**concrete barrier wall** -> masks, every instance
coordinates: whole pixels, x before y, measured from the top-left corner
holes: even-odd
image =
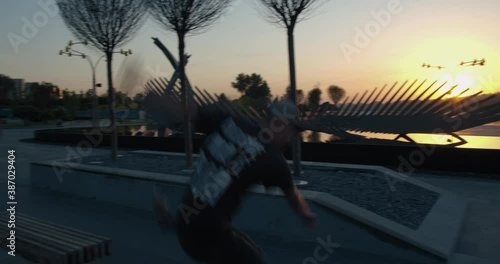
[[[301,147],[302,153],[302,160],[306,161],[374,165],[392,167],[407,174],[413,157],[425,156],[423,163],[413,166],[417,169],[464,173],[466,172],[484,174],[489,177],[499,177],[500,163],[497,162],[500,150],[496,149],[479,149],[457,148],[448,146],[432,145],[385,145],[375,144],[323,143],[303,142]],[[184,140],[180,137],[153,137],[131,136],[119,136],[120,147],[184,153]],[[35,141],[74,144],[82,142],[92,142],[96,139],[91,140],[81,133],[70,133],[66,130],[63,134],[59,128],[49,130],[37,130],[34,134]],[[193,149],[196,154],[202,142],[202,137],[194,136],[193,141]],[[110,136],[101,134],[102,140],[98,146],[103,147],[110,146]],[[285,155],[288,159],[292,158],[289,150]],[[432,148],[432,155],[427,155]],[[477,174],[472,177],[481,176]],[[489,166],[482,165],[489,164]]]

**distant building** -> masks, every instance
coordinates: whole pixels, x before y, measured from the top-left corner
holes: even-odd
[[[29,98],[32,92],[33,87],[37,85],[38,85],[38,83],[30,82],[26,83],[25,82],[24,98]]]
[[[15,98],[15,90],[11,88],[12,89],[7,89],[4,91],[5,97],[6,98],[10,100],[14,100]]]
[[[14,96],[16,99],[25,97],[24,96],[25,88],[25,80],[23,79],[13,79],[15,89],[14,92]]]

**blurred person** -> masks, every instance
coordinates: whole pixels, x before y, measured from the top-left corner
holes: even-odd
[[[317,217],[311,211],[302,195],[293,182],[292,175],[283,153],[290,147],[295,134],[305,129],[298,120],[298,108],[290,101],[273,102],[268,108],[268,115],[257,123],[231,115],[216,107],[195,107],[191,110],[193,123],[196,130],[206,134],[207,136],[201,148],[196,168],[175,217],[167,210],[167,201],[162,199],[157,191],[154,197],[154,208],[160,228],[175,227],[178,239],[185,252],[194,259],[208,263],[264,263],[264,253],[251,239],[231,225],[231,219],[240,204],[240,199],[249,187],[255,184],[263,184],[266,188],[279,187],[288,203],[305,225],[313,227]],[[171,102],[168,111],[169,118],[182,117],[181,107]]]

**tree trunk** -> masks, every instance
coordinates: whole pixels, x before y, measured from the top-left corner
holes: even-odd
[[[296,105],[297,104],[296,99],[296,74],[295,64],[294,41],[294,28],[290,27],[287,32],[288,38],[289,65],[290,75],[290,92],[289,97],[292,102]],[[293,168],[294,176],[299,177],[301,174],[301,149],[300,134],[296,133],[293,140],[292,145]]]
[[[191,114],[189,110],[190,108],[189,104],[191,92],[189,90],[186,80],[185,67],[186,63],[185,48],[185,34],[179,32],[178,36],[179,42],[179,71],[181,83],[182,97],[182,101],[184,109],[184,139],[186,158],[186,164],[188,168],[191,168],[193,164],[193,158],[192,156],[193,152],[192,137]]]
[[[97,117],[97,104],[98,106],[97,97],[96,86],[96,82],[95,69],[93,64],[92,67],[92,110],[92,126],[95,130],[98,126]]]
[[[108,94],[108,100],[110,117],[111,125],[111,133],[112,161],[117,159],[117,131],[116,127],[115,108],[115,93],[113,85],[112,74],[112,63],[113,55],[112,51],[106,53],[107,60]]]

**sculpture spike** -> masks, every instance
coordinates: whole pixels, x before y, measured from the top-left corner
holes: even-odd
[[[419,79],[415,79],[413,82],[398,99],[397,99],[395,104],[387,110],[387,114],[389,115],[393,113],[397,112],[399,106],[400,108],[402,100],[402,99],[415,84],[418,80]]]
[[[368,106],[368,102],[369,102],[373,95],[377,90],[379,88],[375,87],[377,88],[373,89],[366,101],[363,103],[363,107],[360,110],[358,115],[356,116],[360,116],[365,114]]]
[[[423,100],[419,103],[411,115],[416,115],[420,113],[421,113],[422,109],[424,109],[424,105],[427,104],[427,103],[432,96],[436,93],[443,87],[447,84],[447,81],[445,81],[445,82],[432,92]]]
[[[384,90],[386,88],[387,84],[385,84],[374,99],[367,108],[366,114],[364,114],[365,116],[370,115],[371,115],[373,110],[374,110],[374,106],[376,105],[377,100]]]
[[[359,107],[360,107],[360,104],[366,95],[368,91],[366,90],[358,101],[354,108],[352,109],[351,113],[346,113],[346,116],[351,116],[356,115],[357,112]]]
[[[413,109],[415,105],[416,104],[418,103],[420,98],[437,83],[437,80],[430,85],[430,86],[417,96],[411,103],[404,114],[404,115],[408,115]]]
[[[151,83],[157,93],[161,95],[162,93],[163,95],[163,89],[162,89],[160,84],[156,82],[158,81],[156,79],[152,79]]]
[[[424,80],[407,98],[401,105],[400,110],[395,114],[398,115],[403,114],[406,109],[412,104],[412,101],[410,101],[414,94],[420,90],[423,85],[428,81],[426,80]]]
[[[338,116],[340,116],[340,112],[342,112],[346,105],[346,104],[350,97],[348,95],[343,102],[343,104],[342,102],[339,108],[338,106],[338,109],[335,114]]]
[[[384,103],[384,107],[381,109],[380,113],[382,114],[386,114],[386,110],[392,106],[392,102],[398,93],[405,87],[408,82],[408,80],[407,79],[393,95],[385,105]]]
[[[434,106],[438,105],[438,108],[444,100],[441,99],[448,94],[449,94],[459,85],[454,85],[445,93],[444,93],[440,96],[434,100],[433,100],[425,106],[422,108],[425,109],[422,114],[433,113],[436,107]]]
[[[384,102],[387,97],[397,84],[399,82],[395,82],[391,88],[389,90],[384,96],[377,106],[374,110],[372,114],[372,116],[374,115],[378,115],[380,112],[381,108],[384,104]]]
[[[358,95],[358,94],[357,92],[349,104],[346,111],[345,111],[346,113],[349,112],[353,105],[353,103],[357,97]],[[339,115],[345,116],[345,113],[339,113]]]

